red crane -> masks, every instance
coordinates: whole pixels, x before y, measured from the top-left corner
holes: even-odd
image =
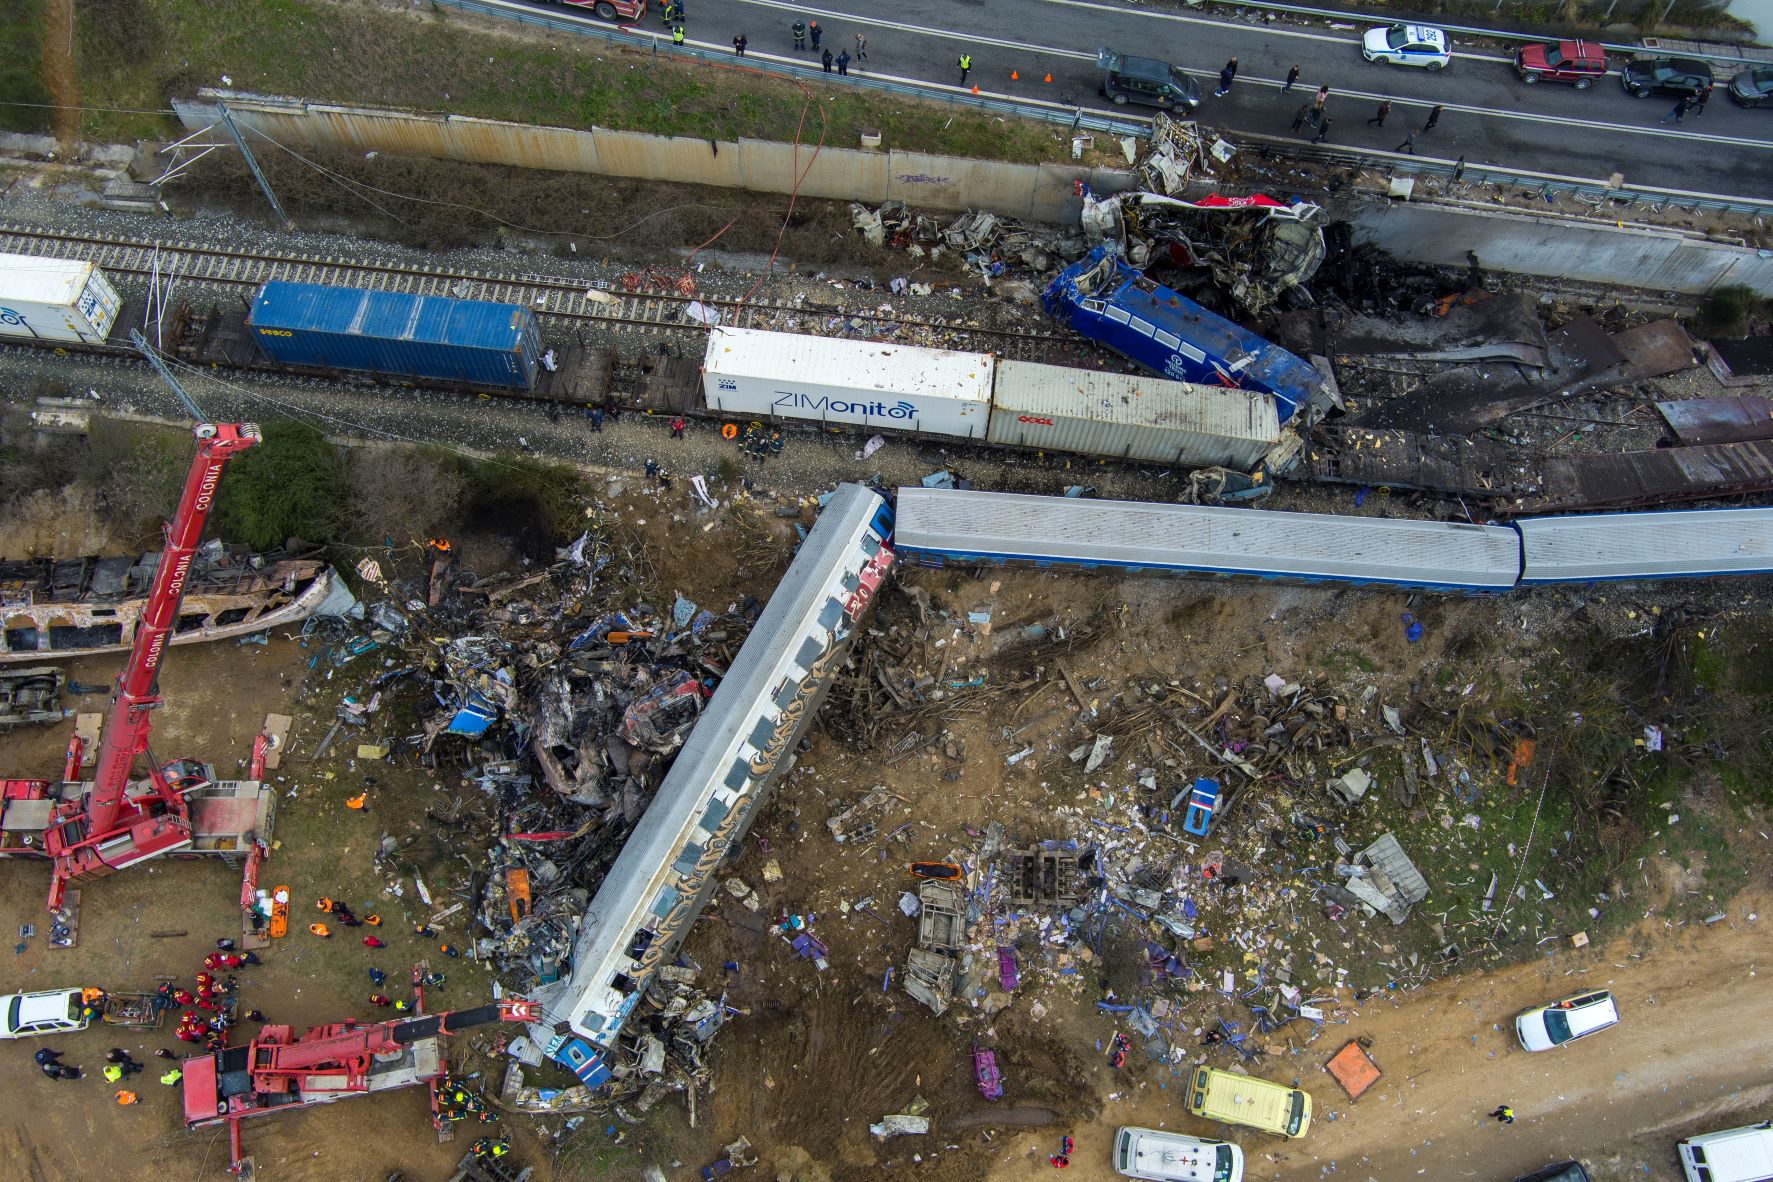
[[[180,1084],[184,1118],[189,1129],[228,1123],[232,1172],[242,1164],[239,1124],[244,1119],[421,1085],[431,1087],[433,1113],[437,1107],[436,1087],[449,1071],[442,1036],[493,1022],[534,1022],[540,1013],[534,1002],[508,999],[475,1009],[368,1024],[349,1022],[320,1025],[299,1034],[290,1026],[266,1025],[250,1043],[183,1060]],[[415,970],[415,991],[421,1009],[424,996]]]
[[[94,779],[84,792],[54,805],[43,833],[44,850],[55,861],[47,906],[59,911],[68,882],[97,877],[194,844],[189,794],[212,785],[209,768],[192,759],[161,766],[151,760],[147,780],[131,791],[130,773],[137,757],[148,753],[152,712],[163,703],[157,691],[160,663],[174,629],[192,561],[212,509],[223,470],[230,459],[262,441],[254,424],[200,423],[194,430],[197,446],[137,627],[127,663],[118,677],[99,746]],[[14,785],[40,785],[41,797],[49,796],[51,785],[42,781],[9,781],[7,795],[19,795]],[[71,752],[67,776],[70,782],[80,760]]]

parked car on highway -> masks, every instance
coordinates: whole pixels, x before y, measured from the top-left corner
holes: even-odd
[[[1241,1182],[1244,1170],[1242,1149],[1229,1142],[1129,1126],[1118,1130],[1112,1154],[1113,1167],[1122,1176],[1156,1182]]]
[[[1700,60],[1670,57],[1640,57],[1628,62],[1621,73],[1622,87],[1637,98],[1647,98],[1657,94],[1678,97],[1695,97],[1713,86],[1713,77],[1709,66]]]
[[[1542,80],[1573,84],[1577,89],[1587,89],[1592,86],[1595,79],[1605,74],[1607,68],[1605,54],[1598,44],[1576,40],[1553,43],[1525,45],[1518,50],[1515,59],[1516,72],[1525,84],[1536,84]]]
[[[1742,70],[1733,76],[1728,86],[1730,97],[1743,107],[1758,107],[1764,105],[1773,105],[1773,65]]]
[[[1368,30],[1363,37],[1362,56],[1369,62],[1381,62],[1426,68],[1431,71],[1438,71],[1446,67],[1451,61],[1450,43],[1442,29],[1428,26],[1397,24]]]
[[[1551,1164],[1514,1180],[1514,1182],[1591,1182],[1591,1178],[1582,1164],[1573,1160]]]
[[[1116,105],[1136,104],[1189,111],[1199,106],[1201,97],[1198,83],[1176,67],[1160,60],[1128,55],[1101,46],[1098,50],[1098,66],[1102,74],[1101,93]]]
[[[1677,1142],[1677,1151],[1686,1182],[1766,1182],[1773,1177],[1773,1122],[1763,1121],[1757,1124],[1695,1136]]]
[[[1603,990],[1583,993],[1524,1011],[1516,1019],[1516,1032],[1522,1047],[1529,1052],[1549,1050],[1617,1024],[1619,1019],[1616,1003],[1610,992]]]
[[[83,1013],[82,994],[80,989],[59,989],[0,997],[0,1039],[12,1039],[66,1033],[85,1029],[89,1020]]]

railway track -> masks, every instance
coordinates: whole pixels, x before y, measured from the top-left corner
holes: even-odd
[[[898,329],[924,329],[961,336],[964,347],[1022,361],[1046,361],[1074,340],[1055,333],[955,326],[873,311],[712,298],[678,291],[597,289],[582,279],[525,274],[430,269],[339,257],[235,251],[189,242],[89,237],[0,222],[0,252],[88,261],[113,274],[226,288],[254,288],[269,280],[358,287],[364,289],[519,304],[529,307],[546,326],[662,336],[701,336],[707,330],[687,316],[692,301],[719,311],[721,324],[744,328],[772,328],[777,317],[829,315],[863,323],[865,335],[890,336]]]

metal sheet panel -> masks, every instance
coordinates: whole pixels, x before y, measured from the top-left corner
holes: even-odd
[[[880,343],[723,327],[711,331],[704,364],[703,387],[707,408],[714,413],[792,419],[939,434],[960,438],[985,437],[995,363],[990,355]]]
[[[1749,396],[1692,399],[1654,403],[1657,409],[1681,443],[1688,446],[1752,441],[1773,438],[1773,399]]]
[[[898,489],[895,548],[903,556],[949,561],[986,560],[1379,584],[1459,591],[1494,591],[1514,587],[1520,571],[1520,536],[1506,527],[1270,511],[909,488]]]
[[[1523,584],[1579,583],[1648,578],[1773,572],[1773,508],[1745,508],[1581,515],[1525,519],[1515,522],[1523,540]]]
[[[988,440],[1002,445],[1196,467],[1218,465],[1246,469],[1253,467],[1279,440],[1279,420],[1274,396],[1258,392],[1170,381],[1158,378],[1005,360],[998,362]]]
[[[91,262],[0,253],[0,335],[72,343],[104,343],[123,303],[102,272]]]
[[[262,285],[247,319],[261,348],[272,358],[290,364],[349,369],[394,376],[527,390],[535,383],[541,339],[533,313],[518,305],[275,281]]]

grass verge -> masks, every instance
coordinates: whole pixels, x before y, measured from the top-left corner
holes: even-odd
[[[580,37],[525,38],[476,28],[442,10],[407,12],[322,0],[269,0],[219,5],[196,0],[99,0],[81,7],[78,57],[87,104],[116,110],[87,112],[84,134],[96,140],[127,140],[167,134],[167,118],[126,112],[166,107],[169,95],[188,95],[227,76],[238,89],[346,103],[393,106],[547,125],[614,128],[721,141],[745,137],[855,147],[864,128],[883,132],[885,147],[1030,163],[1062,158],[1061,127],[971,114],[937,102],[913,101],[848,87],[810,88],[732,63],[681,62]]]

